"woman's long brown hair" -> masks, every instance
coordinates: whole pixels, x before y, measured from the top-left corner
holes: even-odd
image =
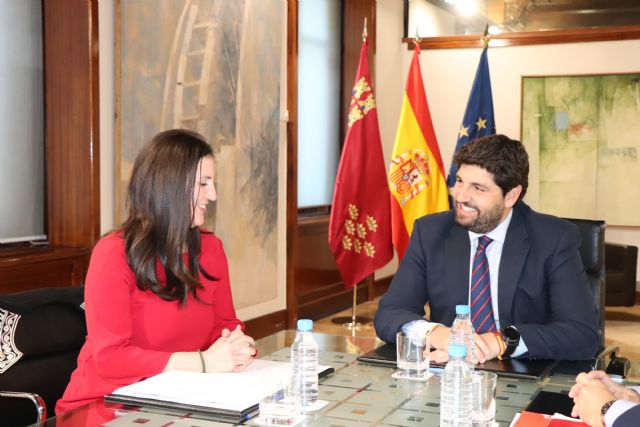
[[[182,304],[186,303],[188,292],[196,296],[196,291],[202,287],[198,279],[198,271],[210,280],[217,280],[201,268],[198,258],[200,251],[200,231],[198,227],[192,227],[193,215],[195,208],[193,198],[197,166],[204,156],[213,156],[212,150],[202,136],[194,132],[182,129],[175,129],[158,133],[142,148],[135,161],[129,186],[128,217],[122,226],[128,262],[135,274],[137,285],[141,290],[149,290],[166,300],[177,300]],[[159,258],[166,276],[166,283],[160,283],[156,273],[156,262]],[[182,254],[186,248],[188,255],[188,265],[185,265]]]

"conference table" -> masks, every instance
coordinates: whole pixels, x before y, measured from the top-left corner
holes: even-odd
[[[380,340],[371,337],[343,336],[313,333],[320,349],[319,358],[320,364],[332,366],[335,371],[320,380],[319,398],[328,402],[327,406],[315,413],[308,415],[300,426],[358,427],[363,426],[437,426],[439,421],[439,406],[440,396],[439,377],[435,374],[427,383],[392,379],[393,368],[358,362],[357,357],[383,344]],[[197,414],[171,410],[115,404],[99,400],[58,416],[47,419],[42,425],[64,427],[91,427],[103,425],[110,427],[132,427],[179,426],[202,427],[228,426],[232,425]],[[496,395],[496,422],[502,427],[509,426],[515,415],[528,405],[532,398],[542,391],[567,393],[573,382],[576,373],[566,369],[561,373],[551,373],[539,379],[499,377]],[[295,331],[281,331],[256,341],[256,345],[262,358],[288,362],[291,345],[295,337]],[[637,375],[640,364],[633,363],[631,376]],[[253,419],[237,425],[256,425]],[[571,362],[564,362],[565,367],[571,367]]]

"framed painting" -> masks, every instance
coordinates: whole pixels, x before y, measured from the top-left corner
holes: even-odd
[[[185,128],[200,132],[214,149],[218,199],[204,227],[213,231],[222,239],[228,257],[234,301],[239,316],[245,320],[285,308],[284,239],[284,210],[285,186],[279,177],[283,176],[286,141],[280,117],[283,75],[286,6],[285,0],[119,0],[116,4],[116,224],[125,218],[127,188],[134,160],[141,147],[159,131],[172,128]]]
[[[564,217],[605,220],[609,225],[640,226],[640,217],[637,213],[640,203],[640,160],[638,156],[640,144],[640,74],[625,74],[528,77],[522,78],[522,140],[530,156],[529,192],[526,199],[541,211]]]

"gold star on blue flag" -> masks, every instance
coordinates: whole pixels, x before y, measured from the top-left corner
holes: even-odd
[[[462,123],[458,135],[455,151],[456,152],[464,145],[474,139],[494,134],[496,133],[493,107],[491,86],[487,53],[487,47],[485,47],[482,52],[475,77]],[[452,161],[447,180],[448,187],[453,187],[455,183],[455,176],[457,172],[457,165]]]

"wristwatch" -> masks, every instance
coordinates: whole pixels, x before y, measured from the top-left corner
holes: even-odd
[[[607,402],[601,407],[601,418],[603,425],[604,423],[604,418],[607,412],[610,408],[616,401],[617,400],[611,400]]]
[[[601,406],[603,407],[601,408],[600,409],[600,415],[601,413],[600,420],[602,421],[602,425],[604,425],[604,416],[607,415],[607,412],[616,401],[615,400],[611,400]]]
[[[515,326],[508,326],[501,329],[501,337],[505,345],[505,350],[501,357],[506,358],[510,357],[514,352],[518,346],[520,342],[520,334]]]

